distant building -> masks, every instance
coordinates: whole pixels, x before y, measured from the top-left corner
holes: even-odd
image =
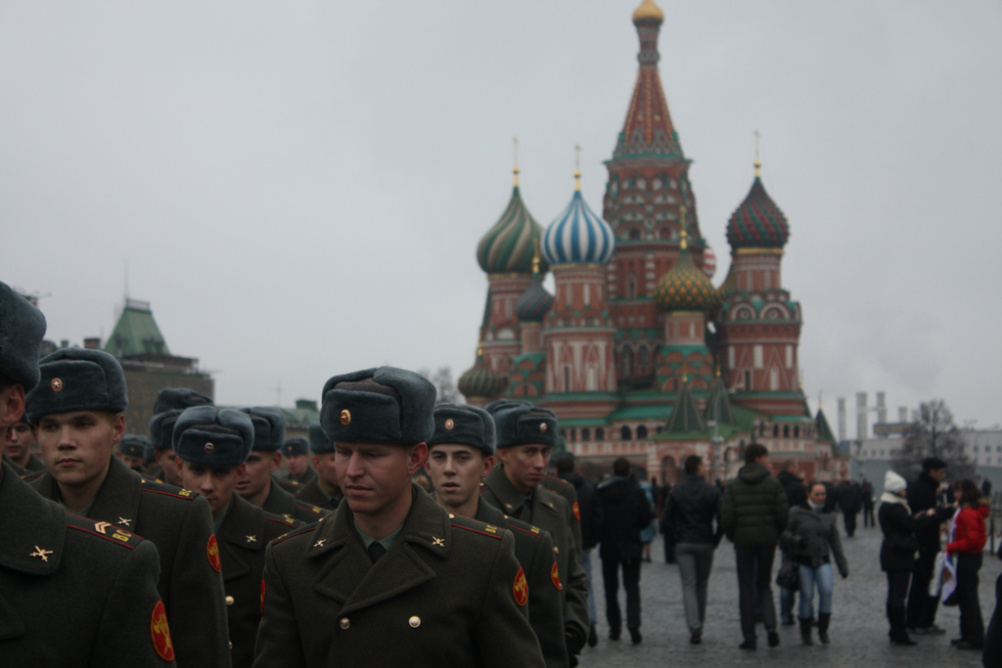
[[[798,345],[803,322],[801,308],[781,281],[781,262],[790,231],[786,217],[765,191],[757,159],[752,187],[726,224],[732,264],[719,288],[710,283],[717,262],[700,230],[694,193],[687,174],[691,160],[685,156],[662,89],[657,41],[664,14],[652,0],[645,0],[632,16],[640,41],[639,73],[611,159],[601,218],[592,211],[581,194],[579,170],[568,206],[544,231],[529,212],[520,195],[518,166],[514,171],[514,187],[507,209],[479,243],[476,256],[489,284],[474,366],[459,379],[459,388],[470,403],[481,405],[500,397],[525,398],[556,411],[567,447],[585,468],[605,468],[618,456],[627,456],[637,468],[674,483],[685,456],[696,454],[710,462],[713,478],[735,474],[745,446],[755,441],[768,446],[774,467],[793,459],[800,474],[813,479],[837,479],[847,474],[847,461],[833,452],[834,437],[822,411],[813,416],[800,386]],[[553,272],[556,295],[549,294],[541,284],[546,271]]]
[[[853,458],[853,474],[857,479],[861,474],[874,483],[879,495],[885,472],[890,468],[896,452],[903,443],[903,437],[898,429],[884,428],[879,424],[873,426],[876,432],[892,432],[887,435],[880,435],[856,441],[845,441],[846,447],[851,451]],[[1002,491],[1002,429],[995,428],[986,430],[961,430],[967,456],[976,466],[978,475],[991,481],[994,491]]]

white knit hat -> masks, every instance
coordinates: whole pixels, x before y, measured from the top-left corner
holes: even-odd
[[[888,470],[885,475],[884,487],[884,491],[890,493],[895,493],[906,489],[907,485],[905,479],[892,470]]]

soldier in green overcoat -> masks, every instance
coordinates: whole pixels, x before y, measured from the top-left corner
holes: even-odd
[[[264,612],[259,631],[255,666],[271,668],[289,666],[428,666],[543,667],[539,644],[526,618],[525,577],[514,556],[511,532],[447,513],[411,480],[427,459],[427,441],[433,434],[434,386],[420,375],[387,366],[333,377],[324,385],[321,424],[335,445],[337,473],[346,499],[331,516],[272,543],[268,550],[265,572]]]

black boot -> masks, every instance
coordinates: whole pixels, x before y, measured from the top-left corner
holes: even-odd
[[[801,636],[803,645],[810,646],[814,644],[812,638],[812,632],[813,618],[800,618],[799,620]]]
[[[818,636],[821,643],[827,645],[830,641],[828,633],[831,617],[831,613],[819,613],[818,618]]]
[[[891,625],[890,640],[892,645],[903,646],[913,646],[918,644],[910,638],[907,631],[906,622],[907,615],[906,608],[902,607],[888,607],[888,614]]]

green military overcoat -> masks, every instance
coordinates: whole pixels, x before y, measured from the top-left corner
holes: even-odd
[[[260,668],[366,666],[397,666],[433,668],[479,666],[503,668],[544,666],[538,643],[525,615],[528,596],[524,575],[513,554],[513,537],[509,531],[473,520],[450,515],[417,486],[412,486],[413,503],[394,546],[373,565],[355,528],[348,504],[343,502],[334,514],[270,544],[265,569],[264,612],[258,635],[255,665]]]

